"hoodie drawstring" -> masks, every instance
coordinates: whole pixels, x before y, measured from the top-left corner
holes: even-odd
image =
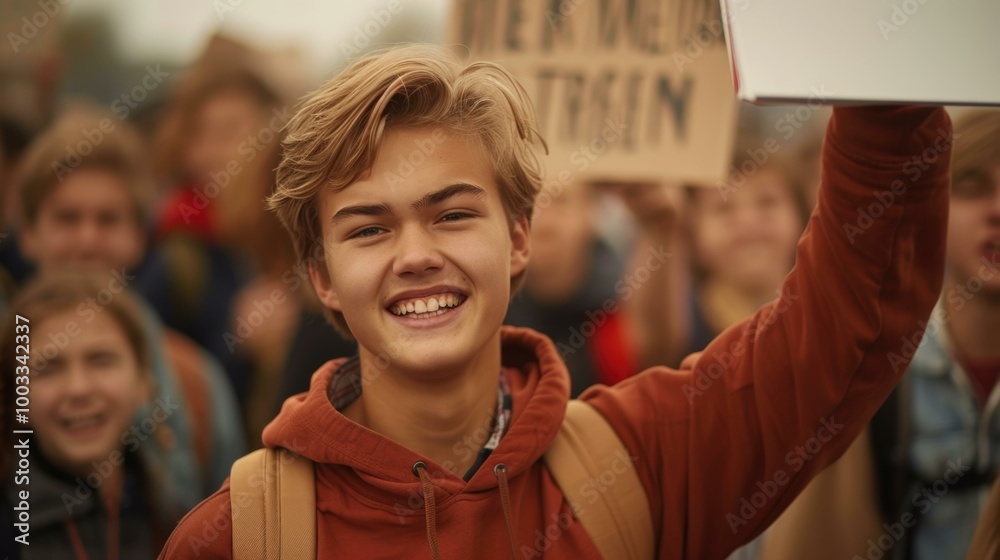
[[[430,477],[427,472],[425,463],[419,461],[414,464],[412,469],[414,474],[420,478],[424,501],[425,516],[427,536],[432,554],[433,560],[440,560],[436,530],[436,508],[434,490]]]
[[[498,463],[494,468],[494,475],[498,478],[504,517],[508,533],[511,556],[512,560],[515,560],[515,551],[516,549],[513,530],[513,525],[507,476],[507,467],[502,463]]]
[[[427,536],[434,560],[440,560],[436,530],[436,506],[434,488],[424,462],[418,460],[412,467],[412,473],[420,478],[421,488],[423,494]],[[498,463],[494,468],[494,473],[498,480],[505,522],[507,529],[511,556],[512,560],[516,559],[516,547],[514,538],[512,513],[507,475],[507,467],[502,463]]]

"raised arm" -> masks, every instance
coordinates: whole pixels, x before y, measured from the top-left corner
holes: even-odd
[[[658,367],[609,389],[596,389],[582,396],[608,417],[636,458],[660,535],[660,558],[720,558],[765,529],[817,473],[843,453],[891,391],[906,367],[939,293],[942,280],[948,200],[948,172],[952,138],[949,118],[941,107],[835,108],[824,143],[822,183],[819,203],[798,246],[796,266],[784,282],[780,299],[769,303],[748,320],[723,332],[704,352],[685,359],[679,372]]]

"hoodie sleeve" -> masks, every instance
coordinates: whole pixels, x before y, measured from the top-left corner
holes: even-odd
[[[635,461],[650,502],[660,558],[720,559],[767,528],[817,473],[840,457],[893,389],[911,359],[941,288],[949,196],[949,164],[952,139],[950,120],[943,109],[922,107],[835,108],[824,141],[819,203],[797,248],[796,265],[783,284],[780,295],[747,320],[723,332],[703,352],[685,358],[679,371],[656,367],[611,388],[597,387],[581,396],[601,412],[621,436]]]

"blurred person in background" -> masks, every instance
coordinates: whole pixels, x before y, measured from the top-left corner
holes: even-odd
[[[903,351],[914,355],[905,377],[846,455],[815,480],[765,536],[761,559],[838,558],[853,555],[915,560],[965,557],[991,485],[1000,469],[1000,227],[1000,110],[970,110],[956,119],[945,279],[940,299],[922,339],[909,341]],[[918,160],[904,170],[915,178],[936,154],[930,154],[924,163]],[[859,244],[865,242],[864,232],[852,230]],[[889,355],[889,365],[903,357]]]
[[[155,218],[154,247],[143,267],[139,289],[168,325],[185,334],[211,352],[224,367],[237,394],[246,396],[248,364],[235,355],[225,336],[231,329],[235,299],[241,288],[254,274],[252,267],[226,246],[221,236],[219,218],[223,196],[260,157],[267,157],[268,147],[275,142],[282,125],[280,93],[260,72],[259,55],[240,43],[216,36],[175,88],[157,133],[155,169],[166,188]],[[225,196],[230,202],[238,197]]]
[[[571,371],[571,396],[575,397],[595,383],[612,385],[654,364],[665,363],[656,357],[664,341],[656,336],[662,329],[658,322],[669,318],[668,307],[659,295],[667,282],[661,277],[668,269],[664,261],[669,257],[675,216],[665,187],[657,184],[631,183],[569,182],[554,178],[544,186],[532,219],[531,248],[535,257],[530,263],[523,290],[512,299],[504,323],[535,329],[551,338]],[[622,201],[640,230],[633,242],[630,262],[617,253],[598,231],[602,204],[617,199]]]
[[[571,395],[575,397],[595,383],[611,384],[636,372],[637,362],[633,341],[620,312],[604,315],[603,302],[616,299],[614,285],[624,272],[625,263],[599,235],[596,227],[599,213],[600,193],[592,184],[583,182],[566,185],[552,181],[545,188],[540,198],[547,203],[536,206],[530,240],[534,258],[529,266],[523,290],[511,300],[504,323],[512,325],[530,327],[549,336],[558,346],[571,372]],[[587,312],[603,314],[599,325],[587,316]]]
[[[12,116],[8,110],[0,109],[0,313],[5,309],[5,305],[12,297],[18,285],[30,276],[32,266],[23,258],[18,247],[16,229],[20,220],[17,211],[19,207],[15,184],[21,158],[33,138],[35,131],[32,125]]]
[[[14,359],[17,333],[27,333],[35,348],[30,361],[30,409],[28,425],[13,424],[9,407],[3,420],[7,427],[32,429],[33,433],[27,437],[30,448],[30,474],[5,479],[5,499],[11,507],[31,505],[27,546],[19,546],[17,552],[22,559],[87,558],[154,558],[182,513],[176,490],[161,470],[166,461],[146,430],[171,412],[154,399],[155,388],[147,339],[138,307],[127,292],[114,297],[83,329],[77,306],[107,285],[104,276],[59,273],[31,281],[12,302],[12,308],[31,322],[25,324],[15,320],[15,313],[9,313],[4,320],[2,358],[5,384],[28,374],[29,367]],[[18,528],[10,538],[24,534]],[[5,473],[14,471],[4,464]]]
[[[723,330],[751,315],[762,305],[780,295],[779,288],[794,264],[795,249],[808,215],[806,197],[783,163],[774,156],[748,174],[739,170],[749,160],[748,151],[758,148],[758,142],[740,142],[731,165],[737,170],[724,185],[714,188],[698,186],[686,188],[685,207],[687,250],[691,264],[690,293],[686,297],[683,292],[684,284],[676,285],[680,290],[673,299],[679,302],[686,301],[686,309],[674,308],[680,316],[677,323],[685,326],[675,331],[673,347],[682,349],[682,355],[701,350]]]
[[[146,202],[150,188],[149,170],[144,148],[137,134],[125,123],[99,111],[83,108],[68,112],[35,140],[24,158],[18,178],[22,221],[19,240],[22,253],[34,263],[41,275],[83,270],[103,273],[107,289],[78,304],[77,314],[86,322],[101,313],[106,300],[135,287],[133,272],[147,247],[144,223]],[[154,435],[155,442],[168,452],[168,470],[184,505],[190,507],[227,476],[232,461],[243,452],[244,446],[235,399],[223,372],[214,359],[194,342],[163,326],[153,309],[139,299],[138,303],[156,385],[155,396],[178,407]]]
[[[275,181],[274,170],[280,161],[280,142],[275,139],[219,197],[215,213],[220,242],[250,266],[255,274],[235,295],[225,341],[242,368],[236,377],[240,382],[237,394],[243,406],[245,424],[251,447],[260,447],[260,435],[265,425],[274,417],[285,397],[308,390],[310,376],[327,360],[355,354],[355,346],[339,335],[323,320],[319,303],[308,286],[308,262],[297,262],[291,239],[276,217],[265,208],[265,198],[272,193]]]

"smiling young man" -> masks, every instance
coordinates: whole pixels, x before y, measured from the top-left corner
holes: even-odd
[[[292,234],[300,257],[309,261],[312,282],[333,323],[359,340],[359,356],[326,364],[313,377],[311,391],[288,400],[262,436],[266,446],[289,448],[315,463],[316,550],[319,557],[440,558],[597,558],[599,551],[575,516],[595,504],[597,492],[618,492],[617,475],[597,480],[594,500],[568,504],[542,458],[563,422],[569,394],[569,375],[552,341],[532,331],[500,326],[512,294],[521,283],[530,252],[528,238],[533,201],[541,183],[531,109],[523,90],[505,71],[489,63],[462,64],[442,49],[411,45],[361,59],[310,97],[290,124],[271,205]],[[649,504],[658,558],[720,558],[764,530],[816,474],[843,453],[899,379],[886,356],[919,333],[940,289],[947,213],[951,123],[941,108],[837,108],[827,133],[821,201],[798,248],[797,266],[782,286],[787,304],[773,302],[684,362],[680,370],[654,368],[609,388],[597,386],[581,397],[607,421],[628,449]],[[160,556],[164,558],[231,558],[233,524],[246,523],[227,483],[183,520]],[[896,198],[852,240],[843,229],[891,187]],[[917,178],[903,172],[913,157],[928,161]],[[312,258],[319,243],[325,259]]]

